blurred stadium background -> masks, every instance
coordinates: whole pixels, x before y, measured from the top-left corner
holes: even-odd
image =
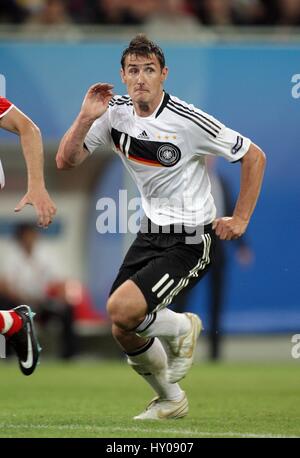
[[[291,360],[292,336],[300,333],[299,252],[300,217],[299,206],[300,191],[299,170],[299,125],[300,91],[296,88],[300,77],[300,0],[88,0],[2,0],[0,6],[0,72],[6,79],[6,95],[41,127],[45,148],[45,169],[48,188],[58,205],[58,215],[52,227],[42,233],[40,242],[56,261],[56,269],[62,279],[67,280],[67,294],[77,311],[75,325],[79,340],[79,354],[105,358],[121,355],[110,337],[105,314],[105,299],[131,237],[123,234],[98,234],[96,230],[98,211],[95,204],[100,197],[109,196],[118,200],[118,189],[128,189],[131,196],[136,195],[136,191],[119,160],[108,151],[97,152],[77,170],[66,173],[57,173],[54,159],[59,141],[77,114],[85,91],[93,82],[106,81],[115,84],[115,93],[123,95],[124,89],[119,79],[120,53],[133,35],[142,31],[162,45],[170,71],[166,90],[214,115],[226,124],[248,136],[264,150],[268,160],[265,180],[261,196],[247,234],[253,257],[251,265],[241,266],[235,260],[233,244],[226,243],[229,256],[220,332],[224,337],[222,344],[223,360],[248,361]],[[7,180],[6,189],[1,192],[0,221],[0,269],[4,268],[15,224],[35,219],[31,208],[16,217],[12,211],[26,187],[25,169],[18,140],[13,136],[0,131],[0,149]],[[199,359],[208,358],[209,304],[208,286],[205,282],[194,290],[188,300],[188,308],[199,313],[204,319],[206,332],[199,346]],[[239,166],[220,161],[217,168],[226,178],[236,196],[239,183]],[[55,327],[45,332],[44,357],[53,355],[53,338],[46,335],[56,331]]]

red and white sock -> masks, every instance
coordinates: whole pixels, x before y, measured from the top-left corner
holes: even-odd
[[[22,319],[16,312],[12,311],[0,311],[0,334],[3,334],[9,337],[17,332],[21,329],[22,325],[23,324]]]

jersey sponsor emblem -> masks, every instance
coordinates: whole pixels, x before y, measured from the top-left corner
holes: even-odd
[[[137,138],[142,139],[149,139],[149,137],[146,131],[144,129],[137,137]]]
[[[172,144],[168,143],[165,143],[157,149],[157,158],[159,162],[163,165],[167,167],[173,166],[179,161],[181,157],[181,153],[179,148],[176,146]]]
[[[237,153],[241,148],[243,145],[243,138],[241,136],[237,136],[237,140],[235,145],[233,146],[231,151],[233,155]]]

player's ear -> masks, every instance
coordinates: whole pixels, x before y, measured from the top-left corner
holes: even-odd
[[[164,67],[162,70],[162,81],[165,81],[167,79],[168,73],[169,72],[168,67]]]
[[[120,74],[122,82],[125,84],[126,84],[125,81],[125,76],[123,68],[120,69]]]

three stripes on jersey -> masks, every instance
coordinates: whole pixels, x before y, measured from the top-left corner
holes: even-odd
[[[185,118],[190,120],[204,130],[210,134],[215,138],[216,138],[220,131],[222,127],[215,122],[210,119],[202,114],[175,101],[170,97],[168,102],[166,108],[175,113]]]
[[[201,113],[193,109],[183,105],[172,98],[173,97],[168,96],[168,100],[166,106],[167,109],[178,115],[190,120],[215,138],[221,132],[222,126],[217,123]],[[109,102],[109,106],[122,105],[133,106],[130,96],[125,95],[118,98],[114,98]],[[140,136],[147,132],[144,131],[137,137],[146,139],[146,136]]]

